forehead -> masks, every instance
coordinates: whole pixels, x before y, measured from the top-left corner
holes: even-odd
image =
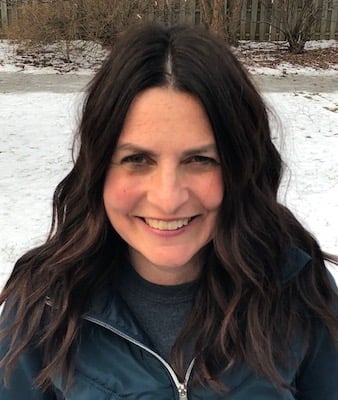
[[[134,100],[129,108],[119,140],[120,142],[133,141],[146,142],[150,140],[154,142],[159,141],[163,143],[176,141],[181,144],[194,142],[197,144],[207,142],[214,142],[214,135],[207,115],[199,99],[187,93],[167,88],[152,88],[140,93]]]

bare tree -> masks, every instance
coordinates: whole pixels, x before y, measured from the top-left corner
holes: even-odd
[[[51,0],[47,1],[23,2],[18,3],[20,17],[10,25],[8,33],[11,39],[28,39],[32,42],[47,43],[51,43],[57,40],[73,40],[82,39],[102,42],[107,43],[113,41],[116,35],[127,27],[140,21],[143,17],[148,5],[148,1],[144,0]]]
[[[312,0],[301,0],[301,2],[293,0],[273,0],[273,11],[275,18],[279,23],[278,25],[289,45],[290,52],[295,53],[302,53],[304,50],[306,41],[310,39],[320,15],[320,11],[319,2]]]
[[[18,18],[11,23],[6,31],[7,37],[17,43],[17,52],[24,60],[28,54],[34,58],[39,65],[47,66],[54,62],[51,58],[51,46],[58,54],[58,59],[65,63],[71,63],[78,55],[91,49],[91,53],[100,48],[95,43],[109,45],[113,43],[117,35],[131,25],[142,21],[148,5],[148,0],[91,0],[38,0],[33,1],[18,1]]]
[[[201,8],[202,20],[205,26],[209,29],[223,36],[226,41],[230,44],[237,44],[237,37],[240,21],[241,12],[243,3],[243,0],[229,0],[226,2],[223,0],[201,0],[200,4]]]
[[[144,0],[126,0],[122,1],[118,0],[80,0],[78,8],[78,19],[79,25],[78,30],[82,38],[88,40],[98,41],[105,44],[112,43],[117,35],[131,25],[134,25],[142,20],[148,5],[148,2]],[[77,2],[74,0],[73,4]]]
[[[238,33],[240,25],[242,8],[243,6],[243,0],[228,0],[228,7],[225,19],[225,38],[229,44],[234,45],[238,45]]]

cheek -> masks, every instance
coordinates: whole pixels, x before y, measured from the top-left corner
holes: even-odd
[[[202,199],[205,208],[211,211],[216,211],[220,206],[222,202],[224,194],[224,188],[221,173],[216,173],[208,180],[198,186],[198,190],[200,199]]]
[[[131,206],[135,198],[135,194],[133,194],[133,187],[126,180],[112,177],[113,176],[108,176],[104,185],[103,193],[103,197],[104,205],[108,213],[111,210],[115,210],[119,211],[128,210]]]

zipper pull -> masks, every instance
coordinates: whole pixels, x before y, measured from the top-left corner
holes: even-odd
[[[187,392],[187,388],[185,384],[179,384],[178,388],[179,398],[181,400],[188,400]]]

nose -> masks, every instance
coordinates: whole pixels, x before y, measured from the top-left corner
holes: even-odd
[[[188,183],[182,174],[174,167],[166,166],[168,167],[157,167],[150,179],[147,191],[147,200],[161,212],[166,215],[174,215],[187,201],[189,197]]]

